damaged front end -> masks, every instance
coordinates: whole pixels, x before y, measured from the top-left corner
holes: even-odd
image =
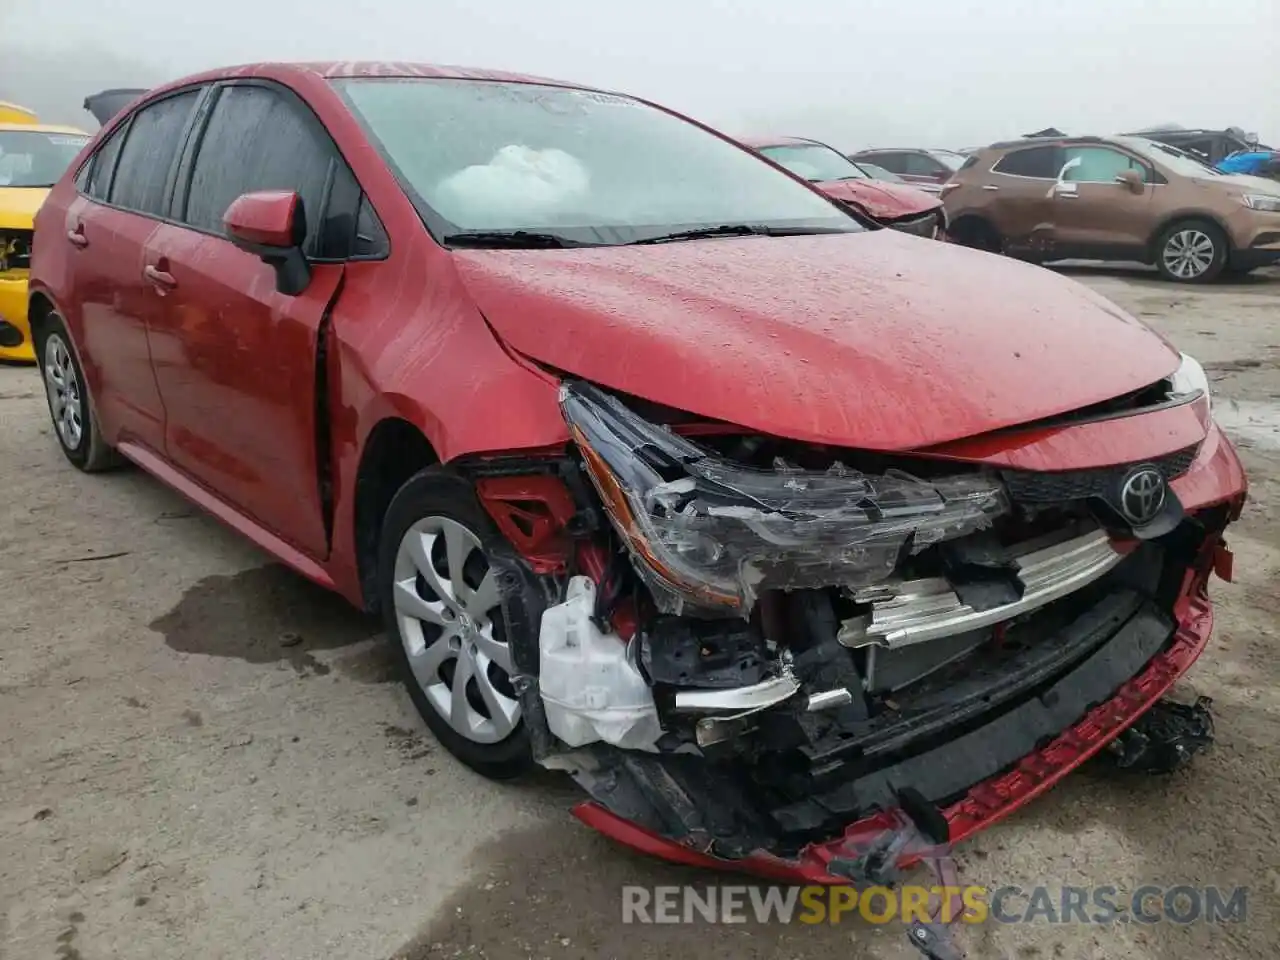
[[[521,564],[504,572],[507,616],[539,638],[538,649],[516,649],[517,685],[540,763],[570,772],[593,798],[579,816],[633,846],[687,862],[736,866],[794,880],[887,879],[910,851],[880,849],[906,822],[932,845],[956,841],[1037,793],[1116,736],[1162,694],[1200,652],[1211,621],[1204,585],[1212,565],[1222,563],[1221,533],[1241,497],[1187,515],[1168,484],[1190,468],[1195,449],[1137,467],[1032,475],[946,461],[832,450],[690,421],[581,383],[565,383],[560,398],[577,454],[559,477],[575,501],[557,590]],[[1163,494],[1141,517],[1125,499],[1139,469]]]

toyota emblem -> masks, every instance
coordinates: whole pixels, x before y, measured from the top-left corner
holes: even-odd
[[[1146,465],[1134,469],[1124,480],[1120,493],[1120,508],[1125,517],[1134,525],[1141,526],[1153,520],[1164,505],[1166,494],[1166,483],[1162,474],[1154,466]]]

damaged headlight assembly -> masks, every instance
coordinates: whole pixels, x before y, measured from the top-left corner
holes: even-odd
[[[608,392],[583,382],[564,382],[560,392],[561,409],[604,507],[662,612],[749,616],[760,590],[835,586],[860,587],[889,579],[904,551],[915,553],[934,543],[983,530],[1009,508],[1003,487],[997,478],[977,472],[924,481],[896,469],[870,475],[836,463],[824,471],[805,470],[776,460],[771,470],[732,462],[661,425],[645,420]]]
[[[1203,395],[1207,404],[1211,407],[1211,397],[1208,377],[1203,367],[1195,358],[1183,353],[1179,367],[1169,379],[1169,393],[1171,398],[1193,397],[1198,393]]]

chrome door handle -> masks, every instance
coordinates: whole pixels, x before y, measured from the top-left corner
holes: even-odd
[[[999,187],[995,185],[983,185],[981,190],[988,191],[998,191]]]

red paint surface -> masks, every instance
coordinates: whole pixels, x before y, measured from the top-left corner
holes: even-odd
[[[514,349],[561,370],[671,407],[795,439],[887,451],[930,446],[1073,410],[1152,384],[1174,371],[1179,357],[1144,326],[1075,281],[1026,264],[884,230],[857,234],[781,238],[751,237],[644,247],[535,251],[457,251],[452,255],[468,290],[491,325]]]
[[[276,247],[288,247],[295,244],[299,235],[297,228],[298,195],[291,191],[263,191],[243,195],[232,202],[226,211],[223,221],[228,234],[248,243]]]
[[[476,483],[477,496],[502,533],[525,559],[537,574],[564,573],[568,567],[570,544],[565,528],[576,511],[572,498],[561,480],[554,476],[534,474],[530,475],[490,477],[479,479]]]
[[[938,197],[907,185],[869,179],[816,182],[815,186],[830,197],[856,205],[876,220],[888,221],[922,215],[930,211],[939,209],[942,205]]]

